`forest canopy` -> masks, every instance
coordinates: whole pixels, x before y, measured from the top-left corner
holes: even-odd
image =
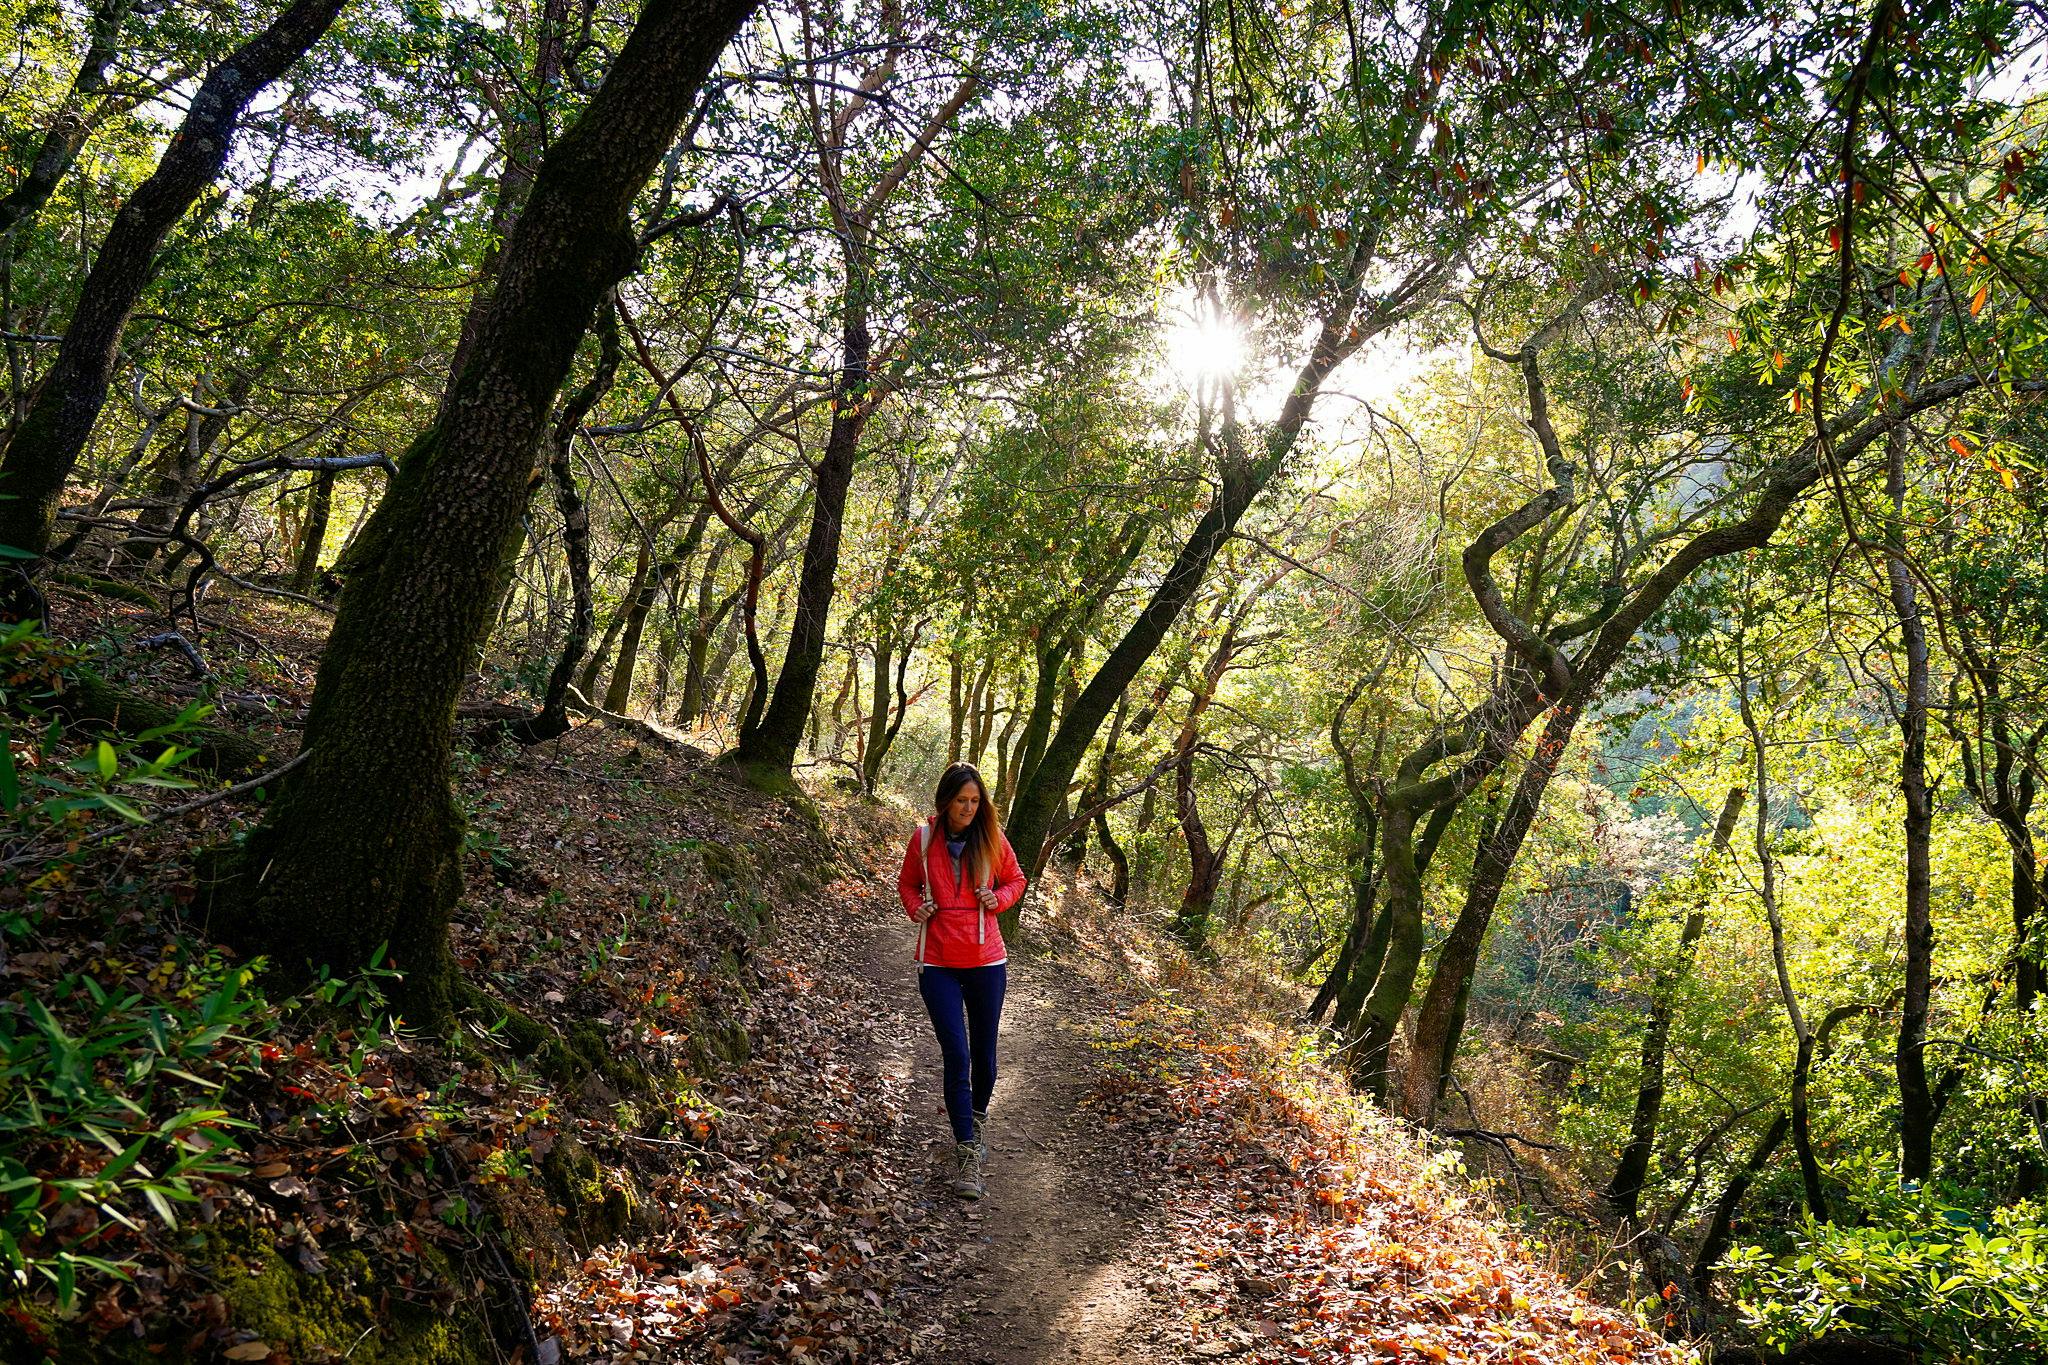
[[[1028,939],[1036,905],[1080,890],[1160,923],[1204,971],[1247,971],[1289,994],[1326,1059],[1390,1114],[1472,1140],[1473,1163],[1538,1183],[1516,1215],[1607,1267],[1655,1330],[1758,1353],[1847,1338],[1947,1360],[2031,1360],[2048,1351],[2048,918],[2037,799],[2048,755],[2048,163],[2048,18],[2019,0],[1244,2],[1240,0],[509,0],[503,2],[0,0],[13,54],[0,73],[1,568],[0,928],[29,943],[43,902],[106,847],[207,790],[232,790],[237,827],[190,856],[205,932],[291,989],[376,967],[410,1020],[447,1029],[484,994],[449,939],[478,843],[458,779],[494,756],[604,724],[703,753],[763,793],[841,791],[925,810],[942,767],[975,763],[1035,890],[1003,927]],[[42,1235],[62,1192],[7,1156],[0,1262],[21,1292],[106,1272]],[[322,642],[303,715],[267,695],[231,602],[282,612]],[[140,609],[117,631],[88,601]]]

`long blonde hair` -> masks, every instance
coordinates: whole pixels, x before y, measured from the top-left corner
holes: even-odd
[[[1000,863],[1002,835],[986,783],[974,765],[962,762],[950,765],[941,776],[935,793],[934,816],[936,831],[942,839],[951,832],[945,818],[946,807],[969,781],[975,784],[981,797],[975,816],[968,829],[969,839],[963,858],[963,879],[977,886],[985,877],[992,883]]]

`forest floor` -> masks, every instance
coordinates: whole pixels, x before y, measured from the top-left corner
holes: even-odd
[[[208,941],[191,876],[191,854],[253,816],[229,803],[104,844],[84,843],[54,875],[0,889],[11,938],[0,964],[0,1024],[43,1001],[80,1049],[122,1035],[103,997],[178,1034],[228,998],[235,1028],[187,1059],[151,1104],[217,1104],[228,1119],[198,1128],[223,1166],[198,1183],[175,1226],[53,1202],[45,1240],[126,1263],[125,1280],[91,1279],[68,1310],[45,1284],[0,1304],[0,1359],[308,1362],[817,1361],[1479,1361],[1518,1365],[1686,1358],[1628,1315],[1578,1293],[1509,1230],[1447,1152],[1353,1098],[1294,1022],[1301,1002],[1254,970],[1193,968],[1144,916],[1109,912],[1083,879],[1049,881],[1029,903],[1029,951],[1013,952],[985,1200],[963,1204],[946,1180],[951,1141],[894,876],[913,813],[858,797],[776,800],[741,785],[684,744],[587,723],[554,743],[468,755],[458,771],[472,826],[454,952],[486,1001],[445,1038],[381,1019],[374,989],[266,1001]],[[271,752],[289,753],[319,646],[318,622],[262,606],[240,611],[200,645],[267,705]],[[15,1148],[31,1169],[76,1174],[106,1167],[93,1142],[51,1131]],[[118,651],[125,684],[176,691],[175,663]],[[151,623],[113,608],[97,624],[117,644]]]

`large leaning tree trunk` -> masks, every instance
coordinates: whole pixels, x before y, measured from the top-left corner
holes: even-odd
[[[273,22],[209,71],[192,98],[186,117],[152,173],[119,210],[96,255],[56,357],[0,459],[0,542],[40,558],[47,550],[63,490],[103,408],[126,323],[150,277],[163,239],[223,168],[245,108],[258,93],[290,68],[329,27],[346,0],[295,0]]]
[[[379,509],[381,552],[346,584],[304,729],[307,761],[293,773],[217,897],[229,935],[294,972],[316,963],[351,970],[385,945],[404,976],[400,999],[414,1018],[445,1018],[452,980],[445,932],[460,883],[461,820],[452,789],[450,765],[455,701],[509,577],[538,448],[572,358],[604,297],[633,266],[639,253],[628,212],[694,103],[711,64],[755,5],[755,0],[648,0],[601,87],[540,168],[501,262],[495,299],[448,404],[414,443]]]

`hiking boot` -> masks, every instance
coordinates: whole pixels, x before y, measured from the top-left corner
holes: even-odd
[[[989,1149],[986,1136],[987,1128],[987,1119],[985,1114],[977,1112],[973,1117],[973,1144],[976,1149],[980,1162],[985,1166],[988,1160]]]
[[[957,1142],[954,1155],[955,1173],[953,1187],[956,1194],[965,1199],[979,1199],[986,1194],[986,1186],[981,1174],[981,1156],[975,1142]]]

